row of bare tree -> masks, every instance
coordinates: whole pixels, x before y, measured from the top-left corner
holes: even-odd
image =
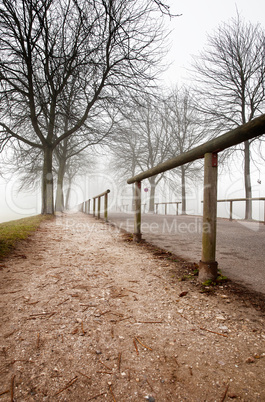
[[[41,176],[42,190],[42,213],[51,214],[64,208],[64,181],[71,182],[81,169],[87,169],[91,163],[96,145],[107,146],[113,157],[112,164],[120,176],[127,177],[150,168],[167,159],[190,149],[209,138],[247,122],[264,112],[265,88],[265,33],[260,26],[245,22],[239,15],[227,23],[221,24],[208,40],[208,45],[194,61],[192,80],[188,88],[154,90],[154,79],[164,53],[166,32],[162,21],[171,14],[166,1],[149,0],[0,0],[0,150],[6,150],[8,171],[12,171],[10,164],[14,164],[13,171],[21,173],[22,182],[27,188]],[[186,212],[186,179],[196,180],[199,164],[191,164],[171,173],[180,175],[182,192],[182,211]],[[243,148],[238,147],[243,153],[246,198],[251,198],[251,142],[245,142]],[[154,210],[155,187],[164,176],[150,177],[150,211]],[[246,218],[252,218],[251,203],[247,202]],[[54,203],[54,175],[56,179],[56,199]]]
[[[117,130],[119,140],[111,144],[116,171],[127,177],[133,176],[140,171],[144,171],[172,157],[187,151],[211,137],[217,136],[236,127],[246,123],[265,112],[265,32],[260,26],[245,22],[239,15],[234,19],[219,26],[215,33],[208,38],[208,45],[200,55],[194,59],[192,77],[192,84],[189,89],[185,88],[171,90],[166,96],[146,99],[136,99],[133,106],[127,111],[123,109],[121,120]],[[227,164],[227,159],[238,150],[243,154],[243,159],[237,154],[237,164],[243,166],[245,189],[245,197],[250,200],[252,196],[251,183],[251,147],[253,141],[245,141],[242,145],[223,153],[221,160]],[[186,214],[186,188],[185,183],[186,177],[190,177],[195,183],[200,166],[196,164],[189,164],[181,167],[178,172],[170,172],[181,177],[182,199],[182,212]],[[154,211],[154,195],[156,186],[165,174],[149,178],[150,196],[149,211]],[[247,200],[245,215],[246,220],[252,218],[252,201]],[[254,148],[261,150],[258,156],[264,158],[262,147],[254,147],[252,153],[253,159],[258,159]],[[264,141],[264,137],[260,137],[259,141]]]
[[[159,95],[148,96],[135,99],[128,109],[124,108],[120,113],[120,120],[115,123],[115,128],[116,135],[109,144],[112,156],[111,164],[114,172],[118,172],[119,176],[125,178],[131,177],[140,171],[143,172],[179,154],[186,152],[205,140],[207,134],[202,130],[203,122],[199,120],[199,116],[193,103],[194,99],[188,89],[184,88],[180,89],[176,88],[163,96]],[[196,178],[201,168],[201,163],[190,163],[172,171],[170,171],[166,178],[164,173],[160,175],[153,176],[148,179],[150,191],[149,202],[149,212],[154,212],[155,192],[157,186],[162,179],[167,179],[168,184],[172,181],[176,191],[178,186],[182,191],[182,213],[186,214],[186,179],[190,178],[193,182]],[[181,181],[179,187],[176,176],[180,175]]]
[[[163,16],[169,13],[169,8],[163,1],[154,0],[1,0],[0,7],[0,140],[1,149],[14,145],[16,153],[20,150],[35,159],[37,154],[42,159],[42,213],[54,214],[53,161],[55,153],[58,159],[58,171],[57,186],[59,193],[62,188],[62,179],[67,160],[107,135],[108,129],[104,130],[102,123],[106,117],[109,109],[142,88],[148,88],[162,54],[162,44],[164,43]],[[97,116],[97,125],[93,124]]]

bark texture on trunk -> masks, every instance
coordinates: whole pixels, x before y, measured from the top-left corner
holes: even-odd
[[[65,160],[61,159],[63,160],[60,160],[58,175],[57,180],[56,201],[55,202],[55,211],[58,212],[63,212],[64,208],[64,201],[63,186],[63,182],[65,171]]]
[[[54,214],[54,208],[53,185],[52,162],[52,155],[53,151],[51,147],[46,147],[44,150],[44,161],[43,165],[42,186],[42,214]]]

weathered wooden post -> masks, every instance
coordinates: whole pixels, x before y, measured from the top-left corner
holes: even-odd
[[[107,191],[104,195],[104,219],[107,223],[108,219],[108,193]]]
[[[156,208],[155,213],[158,214],[158,203],[156,203],[155,206]]]
[[[97,220],[98,219],[100,219],[100,197],[97,197],[98,203]]]
[[[215,260],[216,248],[216,230],[217,208],[217,153],[206,153],[204,156],[204,192],[203,215],[202,251],[201,261],[199,263],[199,276],[198,278],[200,282],[204,282],[207,280],[216,280],[217,276],[217,270],[218,264]]]
[[[232,219],[233,209],[233,202],[234,201],[230,200],[230,215],[229,220],[232,221],[233,217]]]
[[[140,242],[142,237],[141,230],[141,182],[139,181],[140,182],[135,182],[134,198],[135,206],[134,225],[134,229],[133,240],[136,242]]]
[[[89,199],[88,202],[88,209],[87,213],[90,214],[90,209],[91,199]]]
[[[93,217],[95,217],[96,213],[95,214],[96,208],[96,199],[94,196],[93,201]]]
[[[165,215],[167,215],[167,203],[165,203]]]

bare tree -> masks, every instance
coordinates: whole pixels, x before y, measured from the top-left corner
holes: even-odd
[[[151,79],[161,55],[161,44],[163,40],[163,31],[161,23],[156,17],[159,10],[168,13],[167,5],[162,2],[154,0],[96,0],[92,2],[84,0],[1,0],[0,11],[0,109],[1,147],[10,139],[15,138],[31,147],[41,150],[43,159],[42,176],[42,213],[54,213],[52,155],[57,145],[70,136],[75,135],[88,120],[91,112],[97,103],[111,101],[127,91],[132,92],[147,86]],[[67,112],[65,101],[73,86],[77,89],[74,101],[71,105],[71,114],[75,117],[67,128],[62,123]]]
[[[208,121],[214,128],[217,135],[224,130],[229,130],[235,127],[246,123],[264,112],[265,96],[265,36],[264,31],[260,26],[245,22],[238,14],[236,18],[227,23],[220,25],[214,34],[208,37],[208,46],[193,63],[197,73],[197,79],[200,85],[198,90],[201,96],[198,108],[208,116]],[[250,147],[251,141],[245,141],[243,150],[244,158],[244,170],[245,192],[246,198],[251,198],[250,155]],[[247,201],[246,206],[245,219],[252,219],[251,201]]]
[[[170,144],[171,140],[166,126],[168,121],[164,117],[164,105],[162,101],[156,97],[149,95],[142,99],[134,98],[134,105],[128,111],[122,110],[122,118],[117,126],[116,131],[118,134],[117,139],[110,144],[116,167],[120,172],[120,174],[125,175],[127,178],[137,173],[137,170],[144,171],[151,168],[164,161],[170,157]],[[150,188],[149,205],[149,212],[154,212],[155,192],[156,187],[163,177],[163,174],[148,178]]]
[[[176,87],[171,92],[168,97],[164,99],[165,106],[164,119],[167,123],[167,128],[170,138],[170,158],[186,152],[199,145],[207,136],[205,126],[194,106],[193,100],[193,96],[190,89],[183,87],[179,89]],[[183,165],[178,169],[175,169],[171,172],[175,175],[176,173],[180,175],[181,182],[182,214],[186,214],[186,202],[187,180],[194,183],[200,176],[202,164],[197,162]]]

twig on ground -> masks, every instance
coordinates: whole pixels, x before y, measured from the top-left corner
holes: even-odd
[[[10,392],[9,388],[8,390],[6,390],[2,392],[0,392],[0,396],[1,396],[5,394]]]
[[[83,335],[87,334],[86,333],[84,330],[83,323],[83,321],[81,321],[81,327]]]
[[[120,322],[125,320],[133,318],[132,316],[128,316],[130,317],[121,318],[121,319],[117,321],[115,322]]]
[[[11,402],[15,401],[14,400],[14,385],[15,375],[13,375],[11,379],[10,394],[10,396]]]
[[[37,348],[39,348],[40,336],[39,332],[37,335]]]
[[[104,392],[99,394],[98,394],[88,399],[87,398],[87,402],[88,402],[99,397],[103,395],[106,395],[108,393]]]
[[[77,371],[78,373],[85,377],[89,379],[90,379],[92,378],[83,373],[79,371]]]
[[[224,394],[220,402],[224,402],[228,391],[229,387],[230,384],[228,383],[225,390]]]
[[[118,359],[118,370],[120,373],[121,362],[121,358],[122,354],[123,353],[119,352]]]
[[[17,330],[15,330],[10,333],[6,334],[3,336],[5,339],[9,337],[14,334]]]
[[[200,327],[200,329],[205,331],[219,335],[224,337],[228,337],[228,335],[217,332],[211,330],[205,329],[207,328]]]
[[[139,353],[135,339],[133,339],[133,341],[136,351],[137,355],[139,355]]]
[[[65,390],[67,389],[72,385],[78,380],[78,377],[77,376],[75,377],[67,383],[65,387],[60,390],[56,393],[53,395],[56,396],[61,393]]]
[[[138,292],[125,288],[122,288],[125,290],[133,293],[138,294]]]
[[[71,299],[69,298],[68,298],[64,300],[57,305],[57,307],[61,305],[67,301]]]
[[[151,351],[152,351],[152,348],[149,347],[145,345],[136,337],[134,338],[145,348]]]
[[[112,368],[111,368],[105,364],[105,363],[100,360],[99,361],[100,363],[105,366],[108,370],[112,370]]]
[[[116,402],[115,396],[112,390],[111,385],[109,385],[109,389],[112,396],[114,402]]]

